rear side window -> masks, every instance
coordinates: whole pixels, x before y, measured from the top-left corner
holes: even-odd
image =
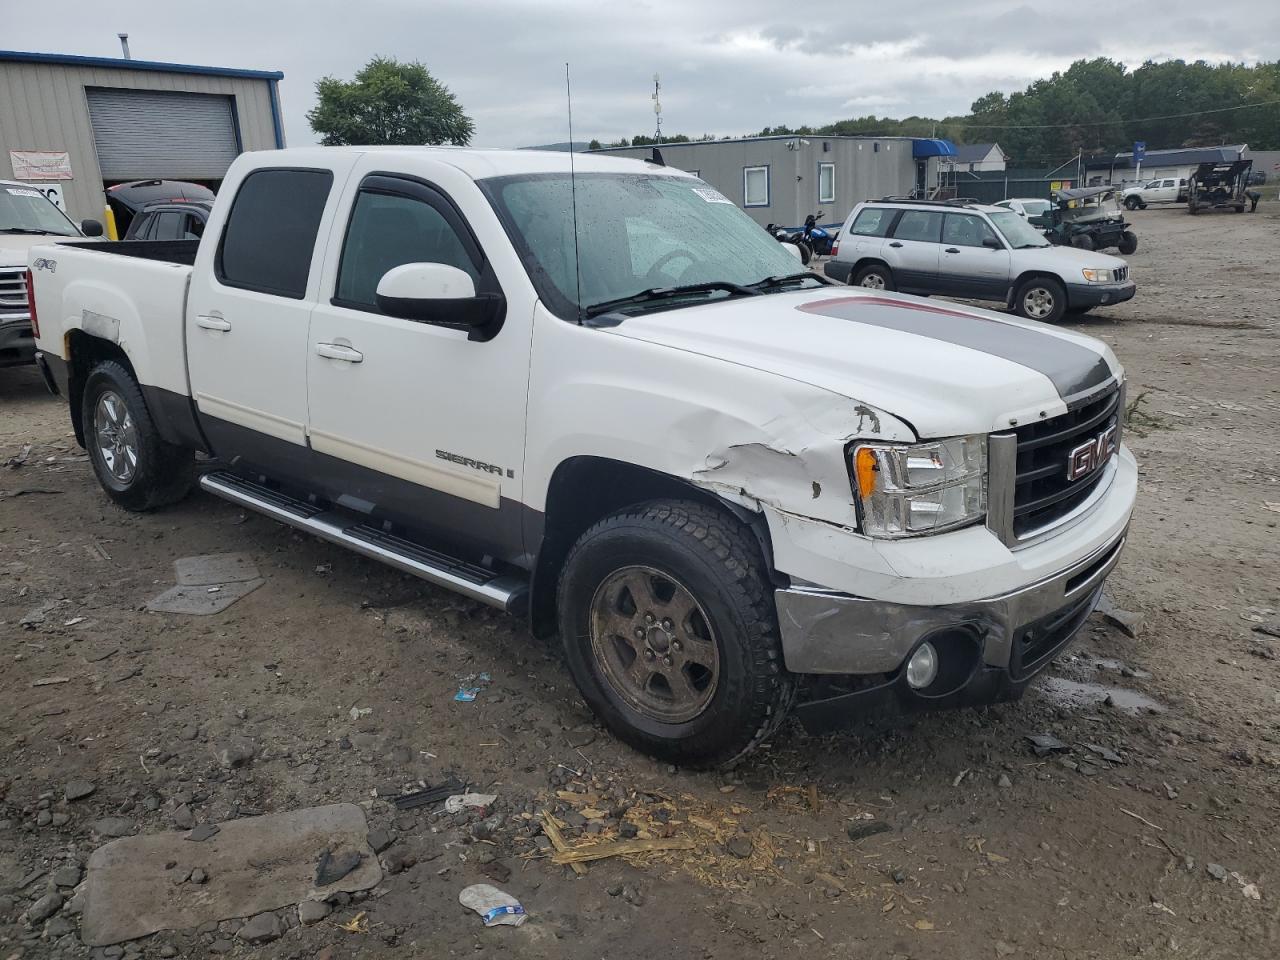
[[[865,208],[856,217],[850,229],[850,234],[881,237],[885,236],[892,221],[895,211],[883,208]]]
[[[898,239],[932,242],[938,242],[942,218],[942,213],[931,211],[909,210],[903,213],[894,231],[893,236]]]
[[[310,265],[320,222],[333,179],[331,172],[311,170],[259,170],[248,175],[239,188],[221,238],[216,265],[217,278],[226,285],[301,300],[305,295]]]
[[[155,215],[154,230],[150,239],[161,240],[176,240],[184,238],[183,222],[186,215],[178,211],[162,211]]]

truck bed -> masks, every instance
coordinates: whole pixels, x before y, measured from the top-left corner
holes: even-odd
[[[61,246],[84,249],[99,253],[153,260],[189,266],[193,266],[200,240],[131,240],[111,243],[98,242],[66,243]]]

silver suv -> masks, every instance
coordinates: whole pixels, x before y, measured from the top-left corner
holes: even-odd
[[[844,224],[825,274],[838,281],[874,289],[999,301],[1025,318],[1053,324],[1068,313],[1082,313],[1096,306],[1116,304],[1131,299],[1136,291],[1126,262],[1118,257],[1050,244],[1039,231],[1011,209],[962,201],[922,201],[890,199],[864,202],[855,207]]]

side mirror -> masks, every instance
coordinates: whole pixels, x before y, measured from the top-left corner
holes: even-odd
[[[376,304],[386,315],[421,322],[470,328],[486,328],[500,317],[506,301],[500,294],[477,294],[472,277],[462,270],[446,264],[420,262],[400,265],[385,273],[376,287]]]
[[[80,224],[81,232],[87,237],[99,237],[103,235],[104,229],[101,222],[95,219],[83,219]]]
[[[1001,250],[1005,248],[999,239],[993,236],[988,236],[983,237],[982,245],[985,247],[996,250]]]

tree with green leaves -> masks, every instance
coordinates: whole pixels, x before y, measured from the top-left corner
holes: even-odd
[[[432,145],[448,143],[461,146],[468,144],[474,131],[474,125],[450,90],[432,76],[420,62],[402,63],[391,58],[377,57],[369,61],[350,82],[327,76],[316,82],[317,105],[306,114],[312,128],[320,136],[323,145]]]

